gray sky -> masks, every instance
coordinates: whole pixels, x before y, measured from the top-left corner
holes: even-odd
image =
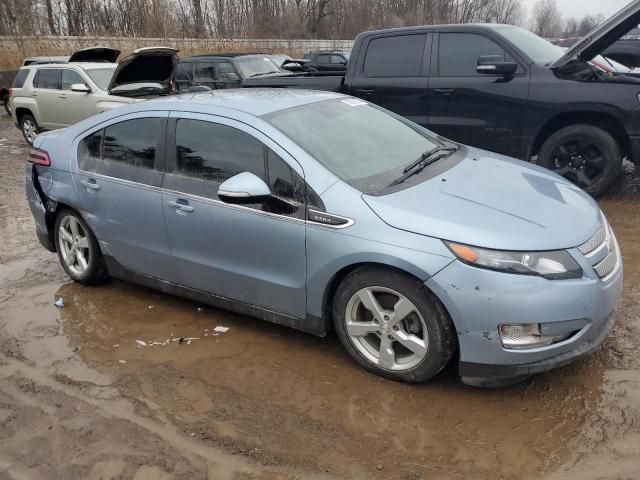
[[[587,14],[594,14],[601,13],[608,17],[630,2],[632,0],[556,0],[558,6],[564,18],[571,16],[579,18]],[[523,0],[523,2],[529,13],[536,0]]]

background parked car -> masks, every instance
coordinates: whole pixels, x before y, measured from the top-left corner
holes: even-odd
[[[316,75],[309,73],[280,78],[260,78],[244,80],[243,86],[309,88],[343,92],[364,98],[406,117],[452,140],[526,160],[537,157],[537,163],[559,173],[596,196],[611,186],[621,171],[623,156],[640,163],[640,123],[637,119],[640,80],[633,75],[605,73],[587,63],[640,21],[640,3],[634,2],[589,34],[588,40],[563,52],[549,42],[522,28],[507,25],[475,24],[414,27],[366,32],[357,36],[345,75]]]
[[[310,72],[325,71],[346,71],[349,59],[349,55],[345,53],[334,51],[319,51],[315,52],[310,52],[304,55],[304,59],[308,60],[304,66],[305,70]]]
[[[11,103],[15,116],[15,123],[21,130],[26,141],[31,144],[40,131],[65,127],[98,113],[146,98],[168,94],[173,91],[173,73],[178,62],[177,50],[163,47],[154,47],[138,49],[118,64],[113,63],[121,53],[117,50],[100,47],[95,49],[87,49],[77,52],[64,64],[35,64],[20,68],[11,91]]]
[[[178,91],[185,91],[194,86],[204,86],[213,90],[217,89],[236,88],[240,87],[243,79],[264,75],[289,75],[290,73],[282,70],[268,55],[260,54],[220,54],[216,55],[204,55],[182,58],[176,72],[176,87]]]

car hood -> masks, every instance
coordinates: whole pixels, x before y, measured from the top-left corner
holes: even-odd
[[[608,47],[629,31],[640,23],[640,0],[635,0],[619,11],[585,36],[566,51],[564,55],[550,65],[551,68],[560,68],[577,58],[588,61],[604,51]]]
[[[108,47],[91,47],[76,51],[68,58],[68,62],[100,62],[115,63],[121,52],[122,51]]]
[[[469,156],[447,171],[422,183],[390,194],[379,196],[363,195],[363,199],[384,222],[396,228],[424,235],[482,247],[506,250],[555,250],[578,246],[590,238],[600,227],[599,208],[593,199],[576,186],[559,176],[539,167],[479,150],[469,149]]]
[[[116,87],[129,84],[154,83],[159,84],[168,89],[170,86],[176,68],[179,61],[177,49],[166,47],[148,47],[138,49],[121,61],[115,71],[111,79],[108,89],[110,91]]]

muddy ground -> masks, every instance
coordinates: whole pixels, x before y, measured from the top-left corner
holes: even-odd
[[[640,479],[640,176],[629,167],[616,191],[600,202],[621,242],[625,272],[624,294],[618,306],[618,321],[611,336],[595,355],[564,368],[538,376],[517,387],[500,390],[479,390],[461,385],[452,366],[427,385],[405,385],[376,378],[351,363],[333,335],[322,339],[116,281],[97,287],[84,287],[68,281],[56,257],[39,246],[24,192],[24,163],[29,151],[8,117],[1,115],[0,128],[0,479],[30,480],[155,479],[291,479],[295,478],[466,479],[552,478],[557,479]],[[173,342],[166,346],[139,347],[135,340],[164,342],[169,337],[200,337],[190,344]],[[205,336],[217,325],[231,328],[226,333]],[[66,307],[58,309],[52,303],[62,297]]]

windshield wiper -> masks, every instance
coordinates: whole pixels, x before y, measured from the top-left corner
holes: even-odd
[[[271,71],[269,72],[264,72],[252,74],[249,78],[255,77],[257,76],[268,75],[278,73],[277,71]]]
[[[439,146],[423,153],[419,158],[403,169],[403,175],[391,182],[389,186],[393,186],[402,183],[408,178],[418,173],[431,164],[443,158],[448,157],[459,149],[457,146],[449,145],[451,146]]]

